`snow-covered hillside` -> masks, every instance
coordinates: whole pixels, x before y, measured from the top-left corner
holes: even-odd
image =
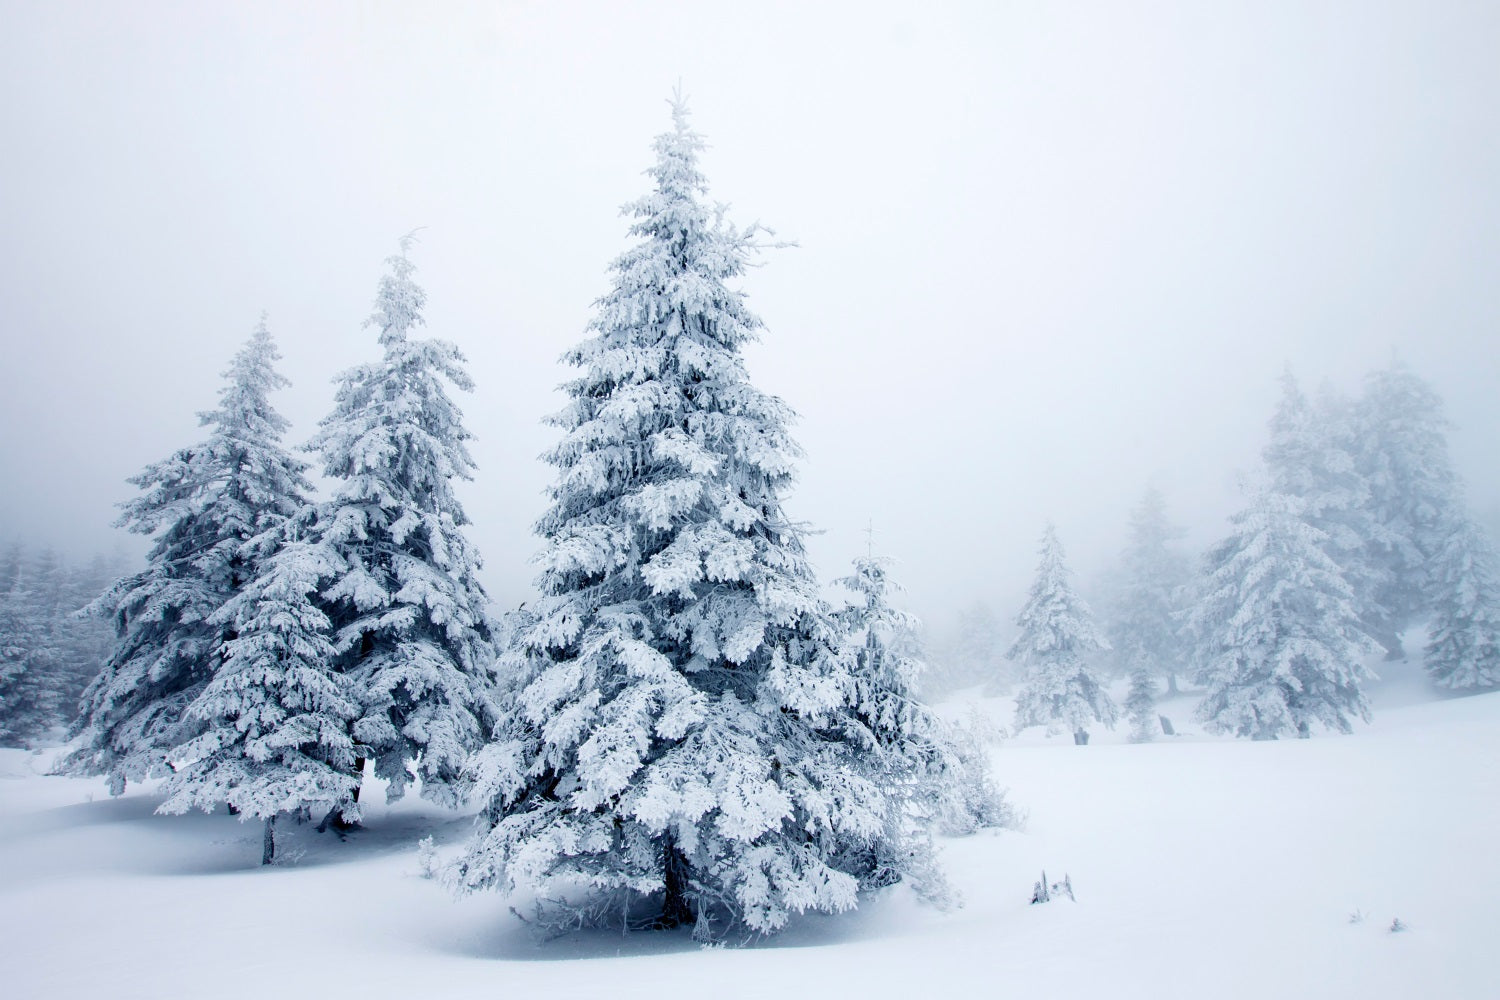
[[[992,750],[997,774],[1030,817],[1025,830],[943,842],[944,863],[965,905],[947,913],[923,907],[901,888],[849,915],[799,920],[780,936],[744,949],[699,949],[683,932],[629,935],[594,933],[540,943],[493,893],[453,901],[437,882],[421,877],[417,840],[432,835],[440,858],[455,856],[470,823],[409,797],[391,808],[372,803],[364,827],[344,841],[288,824],[281,841],[284,863],[260,868],[260,826],[222,815],[157,816],[150,788],[110,801],[101,782],[44,775],[51,755],[0,751],[0,938],[5,956],[3,995],[13,998],[333,995],[347,997],[960,997],[1494,997],[1500,990],[1492,949],[1500,934],[1500,693],[1433,701],[1415,676],[1374,686],[1375,722],[1350,736],[1258,743],[1205,737],[1191,724],[1189,699],[1163,706],[1185,735],[1132,746],[1121,728],[1083,747],[1034,729]],[[1027,905],[1041,870],[1070,877],[1077,899]],[[1011,704],[996,698],[977,705],[1006,725]]]

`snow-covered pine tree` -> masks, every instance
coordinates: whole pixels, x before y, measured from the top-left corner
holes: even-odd
[[[1424,668],[1438,686],[1454,689],[1492,688],[1500,684],[1500,574],[1494,548],[1479,526],[1468,516],[1453,517],[1433,559],[1429,578],[1435,601],[1434,613],[1428,628],[1429,640],[1424,651]]]
[[[1367,490],[1372,526],[1367,538],[1369,564],[1378,575],[1375,600],[1380,616],[1375,626],[1367,629],[1387,648],[1389,659],[1402,658],[1400,633],[1431,610],[1436,598],[1431,572],[1432,563],[1445,539],[1446,526],[1463,516],[1449,454],[1441,399],[1429,384],[1399,363],[1369,375],[1355,414],[1358,439],[1356,466]]]
[[[890,560],[869,554],[854,560],[852,574],[833,582],[854,597],[854,602],[835,614],[854,660],[856,700],[862,721],[875,737],[877,749],[865,761],[872,779],[890,791],[892,843],[924,836],[921,830],[904,828],[915,819],[948,834],[966,834],[982,827],[1001,827],[1012,821],[1012,812],[994,782],[984,748],[975,740],[962,738],[915,696],[919,677],[925,669],[916,640],[917,618],[893,606],[891,598],[902,590],[890,575]]]
[[[756,231],[737,231],[700,199],[707,187],[696,162],[702,145],[680,97],[672,101],[674,127],[655,141],[654,191],[627,207],[637,243],[613,263],[613,288],[598,302],[588,338],[564,356],[581,374],[564,386],[571,403],[552,420],[564,433],[547,458],[558,470],[549,508],[536,527],[543,539],[541,599],[509,661],[515,690],[498,737],[475,761],[478,788],[489,797],[489,826],[451,872],[460,888],[526,887],[548,897],[583,888],[619,922],[630,909],[660,899],[657,927],[696,921],[698,934],[719,935],[724,918],[755,932],[775,932],[795,911],[851,909],[863,887],[889,881],[902,845],[890,844],[888,795],[864,774],[863,761],[880,745],[857,698],[853,669],[804,554],[803,530],[782,512],[799,450],[788,433],[792,411],[750,384],[740,352],[762,326],[728,282],[744,274]],[[926,862],[918,855],[899,859],[908,872]]]
[[[79,773],[108,774],[113,794],[123,792],[126,780],[164,773],[167,756],[197,733],[198,722],[184,717],[184,710],[203,689],[221,663],[223,642],[233,637],[232,625],[213,616],[260,570],[247,544],[297,512],[310,488],[304,476],[306,466],[279,445],[288,423],[269,403],[269,393],[290,383],[273,368],[279,356],[263,319],[225,373],[217,409],[200,414],[200,423],[213,429],[206,440],[153,465],[131,480],[145,494],[125,504],[118,524],[140,534],[157,535],[144,570],[118,581],[91,606],[111,619],[117,636],[111,656],[84,695],[81,743],[67,765]]]
[[[180,762],[166,784],[167,798],[158,808],[159,813],[179,814],[196,807],[210,813],[222,802],[238,812],[242,820],[253,817],[265,820],[263,863],[270,863],[275,853],[274,826],[278,814],[341,809],[353,802],[359,779],[354,765],[358,749],[349,734],[360,712],[349,677],[336,671],[329,621],[316,600],[317,583],[334,572],[325,547],[301,542],[300,516],[285,526],[273,525],[261,543],[269,551],[260,574],[213,614],[211,624],[231,626],[235,635],[223,645],[226,660],[185,712],[200,733],[176,752]]]
[[[1326,385],[1315,403],[1307,399],[1289,368],[1281,375],[1282,395],[1269,425],[1270,437],[1263,453],[1271,490],[1300,500],[1303,520],[1321,532],[1323,548],[1340,568],[1353,593],[1366,632],[1390,649],[1399,649],[1399,638],[1378,598],[1386,575],[1384,568],[1371,563],[1369,541],[1381,535],[1370,509],[1368,485],[1356,466],[1360,448],[1353,406]]]
[[[476,577],[482,560],[462,531],[470,522],[454,491],[454,479],[471,479],[474,466],[465,442],[471,438],[445,386],[472,391],[462,353],[449,341],[411,336],[422,319],[425,291],[412,279],[415,268],[408,255],[413,238],[408,235],[388,262],[368,325],[378,329],[382,360],[350,369],[339,376],[334,411],[323,420],[310,448],[321,455],[326,476],[337,483],[333,497],[320,509],[310,542],[323,547],[331,572],[322,589],[339,654],[338,669],[348,676],[361,711],[352,735],[370,754],[392,800],[401,797],[415,776],[421,779],[423,796],[446,805],[458,804],[455,784],[469,755],[488,739],[495,719],[492,689],[494,654],[486,593]],[[358,813],[353,801],[340,805],[345,817]],[[362,758],[354,763],[356,778],[365,766]]]
[[[1016,728],[1065,725],[1079,745],[1088,743],[1088,725],[1095,720],[1112,729],[1118,712],[1087,659],[1090,654],[1111,648],[1094,621],[1090,608],[1073,589],[1062,546],[1051,522],[1042,535],[1038,572],[1023,608],[1015,620],[1020,631],[1006,655],[1024,668],[1024,678],[1016,703]]]
[[[1325,547],[1327,538],[1303,519],[1303,500],[1268,490],[1257,494],[1248,506],[1231,518],[1234,531],[1207,554],[1207,575],[1187,625],[1196,645],[1197,679],[1208,688],[1196,714],[1212,730],[1255,739],[1274,739],[1285,733],[1307,738],[1314,724],[1349,733],[1353,717],[1368,720],[1370,711],[1360,685],[1371,677],[1362,659],[1375,646],[1361,628],[1353,592]]]
[[[1164,677],[1170,694],[1177,693],[1177,676],[1185,670],[1187,654],[1181,639],[1179,616],[1185,605],[1184,591],[1192,576],[1189,561],[1174,545],[1186,532],[1168,520],[1164,500],[1158,489],[1148,489],[1130,516],[1130,540],[1117,572],[1107,631],[1117,669],[1128,676],[1144,671],[1147,678]],[[1133,691],[1155,690],[1154,682],[1149,685],[1137,684]]]

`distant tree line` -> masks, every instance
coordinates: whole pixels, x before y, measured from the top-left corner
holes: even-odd
[[[13,540],[0,549],[0,746],[22,746],[60,734],[76,718],[79,697],[98,672],[112,644],[108,625],[83,611],[119,572],[123,560],[97,556],[85,563],[71,564],[51,549],[32,550]]]
[[[983,607],[967,612],[950,656],[960,680],[988,679],[993,690],[1017,677],[1008,660],[1021,667],[1016,726],[1044,725],[1069,730],[1081,744],[1091,721],[1113,726],[1117,713],[1100,680],[1108,671],[1130,678],[1125,707],[1133,740],[1150,740],[1159,730],[1155,704],[1162,681],[1174,695],[1181,675],[1204,688],[1196,715],[1210,730],[1259,739],[1310,735],[1315,726],[1348,733],[1354,720],[1370,718],[1363,686],[1374,677],[1366,662],[1378,651],[1389,661],[1405,659],[1404,638],[1415,627],[1426,626],[1422,665],[1433,685],[1459,691],[1500,685],[1500,570],[1492,543],[1467,506],[1449,456],[1442,401],[1427,383],[1400,364],[1367,375],[1361,396],[1351,401],[1326,388],[1311,401],[1288,371],[1263,453],[1264,472],[1231,522],[1231,532],[1204,555],[1199,571],[1177,544],[1184,532],[1169,522],[1161,494],[1150,489],[1131,515],[1129,544],[1105,585],[1104,627],[1073,590],[1053,528],[1044,536],[1041,566],[1009,648]]]

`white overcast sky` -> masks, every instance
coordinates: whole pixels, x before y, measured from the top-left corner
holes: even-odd
[[[665,99],[680,78],[710,148],[703,162],[715,197],[801,246],[771,253],[744,284],[769,329],[748,357],[753,379],[798,409],[806,462],[788,511],[822,531],[811,546],[821,576],[840,575],[873,519],[879,549],[898,558],[916,610],[942,621],[948,607],[984,599],[1007,615],[1032,574],[1042,523],[1053,517],[1085,581],[1109,563],[1122,542],[1128,511],[1152,482],[1199,545],[1218,535],[1256,461],[1282,368],[1353,391],[1362,373],[1399,355],[1447,398],[1456,463],[1481,516],[1500,520],[1500,195],[1500,4],[1485,2],[882,3],[878,2],[110,3],[0,1],[0,535],[85,556],[127,537],[110,526],[130,474],[199,436],[195,413],[213,405],[224,365],[265,309],[295,386],[276,399],[301,443],[330,406],[335,372],[376,355],[373,331],[362,329],[384,261],[403,232],[424,226],[415,259],[429,295],[428,330],[465,350],[479,390],[462,399],[480,473],[465,495],[492,595],[504,607],[528,598],[547,468],[535,459],[556,435],[539,420],[561,406],[559,353],[578,340],[626,237],[618,206],[644,192],[651,138],[670,123]]]

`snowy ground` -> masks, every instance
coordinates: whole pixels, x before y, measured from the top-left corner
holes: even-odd
[[[8,998],[217,996],[476,997],[1151,997],[1484,998],[1500,996],[1500,803],[1500,693],[1436,701],[1409,675],[1374,689],[1375,723],[1352,736],[1272,743],[1211,740],[1190,723],[1190,700],[1165,707],[1186,734],[1149,745],[1126,745],[1123,728],[1082,749],[1034,730],[993,750],[997,772],[1030,817],[1026,830],[945,842],[945,864],[966,905],[947,914],[922,907],[900,888],[849,916],[808,918],[768,943],[744,949],[703,950],[682,934],[590,934],[540,944],[493,894],[453,901],[438,884],[420,877],[415,841],[430,834],[449,856],[467,834],[468,822],[415,802],[371,809],[366,828],[342,842],[304,827],[284,831],[285,864],[259,868],[259,827],[224,816],[157,817],[149,789],[110,801],[101,782],[45,776],[49,755],[0,750],[0,991]],[[1070,875],[1078,900],[1029,906],[1030,889],[1044,867],[1051,876]],[[997,698],[978,705],[1005,723],[1008,704]]]

